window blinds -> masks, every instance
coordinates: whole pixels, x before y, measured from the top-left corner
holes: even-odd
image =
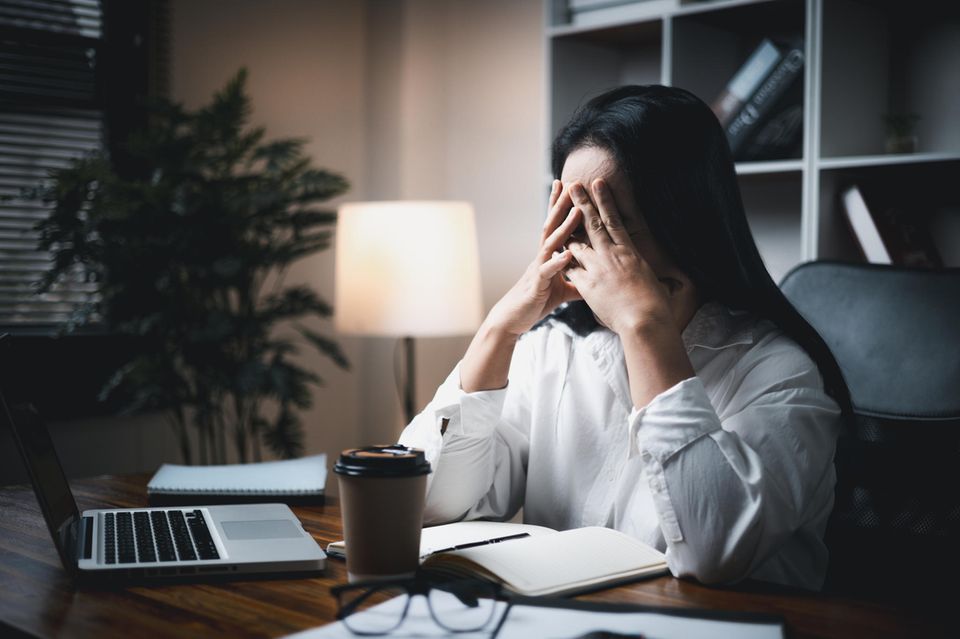
[[[21,198],[21,188],[39,185],[55,169],[66,167],[72,159],[102,147],[102,108],[97,89],[96,63],[101,34],[101,10],[99,0],[0,0],[0,194],[7,197],[0,200],[0,325],[22,329],[49,329],[68,320],[80,304],[93,300],[97,287],[79,270],[45,295],[36,294],[36,285],[49,265],[50,255],[37,250],[37,235],[33,226],[48,213],[46,204]]]

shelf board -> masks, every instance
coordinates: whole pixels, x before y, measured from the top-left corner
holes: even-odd
[[[818,163],[819,169],[836,169],[881,166],[935,162],[960,161],[960,152],[928,152],[922,153],[890,154],[862,156],[849,156],[825,158],[821,158]]]
[[[803,160],[799,159],[792,159],[790,160],[764,161],[739,162],[735,164],[737,175],[749,175],[771,173],[778,173],[796,171],[801,171],[803,168]]]
[[[645,8],[642,3],[637,3],[635,15],[629,17],[613,15],[609,20],[602,20],[592,24],[584,24],[560,23],[547,27],[546,32],[547,37],[563,37],[628,26],[660,21],[674,16],[681,16],[720,11],[733,8],[770,3],[777,0],[714,0],[709,2],[701,2],[685,4],[678,4],[672,8],[650,9]]]
[[[623,45],[658,38],[661,32],[663,17],[658,14],[640,17],[626,21],[620,20],[607,24],[585,25],[562,25],[548,28],[546,33],[548,38],[554,39],[578,36],[585,39]]]
[[[702,2],[682,4],[674,11],[672,15],[679,16],[718,11],[730,8],[761,4],[774,1],[776,0],[714,0],[710,2]]]

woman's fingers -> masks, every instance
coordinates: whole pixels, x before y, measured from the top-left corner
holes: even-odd
[[[581,242],[573,241],[567,244],[568,252],[572,253],[573,259],[577,261],[573,268],[583,268],[588,269],[593,262],[595,254],[591,247]]]
[[[582,299],[576,287],[572,284],[562,278],[557,278],[557,276],[564,272],[569,272],[570,267],[573,262],[573,257],[569,251],[554,254],[547,262],[540,266],[539,274],[543,282],[550,282],[552,279],[552,286],[560,286],[560,293],[559,298],[555,298],[556,304],[575,300]]]
[[[554,253],[558,251],[563,247],[564,243],[582,221],[582,213],[577,207],[570,209],[566,217],[541,244],[540,257],[542,261],[546,261]]]
[[[563,272],[564,278],[567,284],[578,291],[577,295],[579,299],[583,299],[582,295],[579,292],[579,287],[584,285],[583,277],[586,276],[586,272],[583,266],[577,262],[575,255],[569,265]]]
[[[572,201],[584,214],[584,223],[590,243],[593,247],[598,248],[609,246],[612,242],[598,211],[582,184],[576,181],[568,187]]]
[[[553,209],[556,203],[559,198],[560,193],[562,189],[562,185],[560,181],[556,179],[554,179],[551,186],[551,190],[549,200],[548,212]]]
[[[546,240],[563,221],[573,203],[570,197],[569,190],[558,180],[554,180],[550,198],[551,205],[544,223],[541,235],[541,244],[544,244]]]
[[[550,280],[569,266],[573,258],[569,251],[554,254],[554,255],[540,266],[539,270],[539,274],[542,280]]]
[[[599,216],[608,235],[614,244],[630,246],[632,242],[624,226],[611,191],[606,183],[601,177],[592,182],[593,199],[599,212]]]

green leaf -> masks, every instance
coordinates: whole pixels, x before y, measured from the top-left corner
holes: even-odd
[[[295,405],[301,408],[309,408],[312,404],[312,397],[308,385],[312,384],[319,385],[323,382],[317,375],[277,357],[270,364],[267,371],[267,380],[263,391],[272,395],[282,403]]]
[[[303,148],[306,141],[302,139],[289,138],[277,140],[261,145],[254,150],[251,156],[251,161],[264,161],[266,171],[271,172],[276,172],[288,167],[290,163],[302,158]]]
[[[261,321],[272,323],[282,320],[311,315],[323,317],[330,317],[333,312],[332,307],[318,296],[314,290],[304,285],[288,287],[284,292],[266,297],[263,302],[259,314]]]
[[[336,342],[305,327],[296,327],[301,335],[317,349],[322,354],[327,356],[338,366],[342,369],[349,370],[350,366],[349,362],[339,346]]]
[[[346,191],[349,185],[347,181],[340,175],[320,169],[310,169],[302,172],[298,180],[299,192],[293,201],[301,203],[319,200],[326,200],[339,195]]]
[[[292,227],[299,230],[308,229],[317,226],[326,226],[335,224],[337,220],[337,213],[333,211],[305,209],[291,213],[281,223]]]
[[[287,406],[283,405],[274,424],[269,428],[263,431],[263,441],[275,454],[282,458],[291,458],[301,456],[304,448],[302,427],[299,418]]]

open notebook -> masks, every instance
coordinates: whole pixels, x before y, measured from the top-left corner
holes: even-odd
[[[426,570],[453,575],[477,577],[500,583],[510,591],[530,596],[571,594],[606,587],[626,581],[663,574],[668,570],[665,556],[655,549],[627,535],[608,528],[588,527],[558,532],[541,526],[493,522],[461,522],[442,526],[425,528],[422,533],[421,550],[422,567]],[[343,541],[328,545],[329,556],[343,556]]]

